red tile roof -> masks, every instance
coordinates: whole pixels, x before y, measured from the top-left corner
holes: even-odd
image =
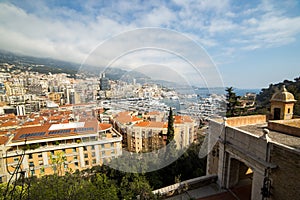
[[[109,124],[100,123],[99,126],[99,130],[106,130],[111,128],[112,126],[113,125]]]
[[[136,122],[141,121],[143,120],[135,116],[133,116],[132,117],[131,112],[123,111],[125,112],[122,112],[118,113],[116,117],[115,116],[115,120],[121,123],[125,124],[131,122]]]
[[[1,134],[0,139],[0,145],[6,144],[6,142],[7,142],[9,138],[6,136],[2,136]]]
[[[18,129],[12,141],[16,142],[24,140],[27,138],[27,140],[34,140],[46,138],[64,137],[68,136],[85,134],[86,133],[96,133],[98,129],[98,122],[94,120],[92,121],[87,121],[83,122],[84,126],[76,128],[72,128],[72,124],[76,124],[77,123],[54,124],[56,125],[50,124],[45,124],[41,126],[29,127],[25,127]]]
[[[159,122],[147,121],[143,121],[145,122],[140,122],[135,125],[135,127],[141,127],[156,128],[167,128],[167,124],[163,122]]]
[[[15,126],[19,125],[19,122],[15,121],[8,121],[3,123],[2,122],[1,127],[6,127]]]
[[[0,116],[0,121],[3,121],[16,119],[16,118],[15,114],[8,114]]]
[[[174,123],[176,124],[189,123],[193,122],[193,121],[190,116],[174,116]]]
[[[31,121],[25,122],[22,126],[22,127],[31,126],[40,125],[41,124],[39,120],[33,120],[35,121]]]

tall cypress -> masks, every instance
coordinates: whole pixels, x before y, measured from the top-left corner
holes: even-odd
[[[226,88],[226,92],[227,92],[226,96],[227,106],[226,113],[226,117],[232,117],[238,115],[238,111],[237,106],[239,106],[239,100],[238,102],[239,96],[237,96],[235,92],[234,92],[232,87],[228,87],[230,88]]]
[[[174,138],[174,122],[173,111],[171,107],[170,107],[169,111],[168,122],[167,137],[167,146]]]

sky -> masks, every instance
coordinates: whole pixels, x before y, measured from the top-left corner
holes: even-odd
[[[79,63],[86,63],[98,65],[121,66],[130,70],[144,68],[144,71],[155,77],[180,80],[179,75],[188,83],[210,86],[232,86],[238,88],[266,88],[269,84],[279,82],[287,79],[292,80],[300,75],[300,2],[296,0],[265,0],[259,1],[237,0],[192,0],[188,1],[174,0],[167,1],[141,0],[120,0],[102,1],[90,0],[82,1],[78,0],[68,1],[55,0],[49,1],[13,0],[9,1],[1,0],[0,5],[0,49],[33,56],[47,57]],[[160,70],[160,66],[171,71]]]

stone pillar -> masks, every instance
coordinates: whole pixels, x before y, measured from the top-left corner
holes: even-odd
[[[96,161],[97,164],[100,164],[100,156],[99,149],[99,145],[95,145],[95,149]]]
[[[42,152],[42,154],[44,166],[48,166],[49,165],[48,161],[48,157],[47,152]]]
[[[262,186],[263,188],[264,176],[264,172],[256,170],[254,170],[253,173],[252,187],[251,194],[251,200],[258,200],[262,199],[261,190]]]
[[[217,180],[218,185],[222,188],[226,188],[227,184],[226,185],[227,181],[228,167],[229,158],[229,154],[225,152],[224,154],[224,144],[220,143],[219,143],[219,156],[218,173],[218,182]]]
[[[230,188],[235,186],[238,183],[239,179],[239,171],[240,161],[237,160],[233,158],[232,158],[230,159],[229,160],[228,177],[227,179],[226,188]]]
[[[79,155],[80,163],[80,167],[83,168],[85,167],[84,156],[84,154],[83,147],[79,147],[78,150],[79,148]]]

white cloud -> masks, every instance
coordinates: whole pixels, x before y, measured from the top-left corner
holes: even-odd
[[[162,6],[152,10],[152,11],[141,18],[139,24],[142,26],[146,26],[159,27],[164,25],[167,26],[171,23],[177,20],[176,19],[175,13],[174,13],[169,9],[163,6]]]
[[[8,50],[36,56],[52,57],[81,63],[98,44],[122,32],[143,27],[154,27],[169,28],[183,33],[197,42],[217,59],[216,63],[225,62],[228,57],[233,58],[236,53],[242,51],[250,51],[255,49],[276,47],[294,42],[300,33],[300,15],[287,12],[298,2],[291,0],[282,2],[266,0],[257,5],[250,2],[244,5],[239,2],[228,0],[202,0],[182,1],[178,0],[168,1],[101,1],[88,0],[84,4],[80,1],[70,2],[71,6],[57,6],[53,2],[43,1],[23,1],[15,4],[9,3],[0,3],[0,47]],[[133,44],[142,37],[125,40],[120,44],[115,44],[114,48],[105,50],[108,54],[122,49],[122,45]],[[179,46],[185,49],[189,46],[182,45],[180,41],[172,47]],[[195,49],[189,49],[192,58]]]

